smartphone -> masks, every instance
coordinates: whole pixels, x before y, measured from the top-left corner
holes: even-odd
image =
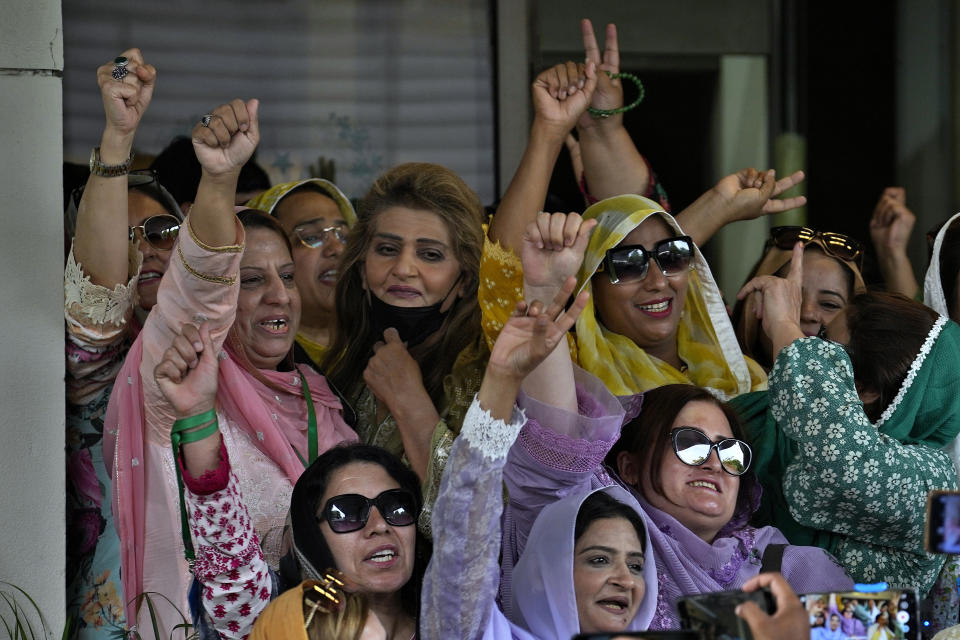
[[[694,631],[688,631],[678,630],[676,631],[628,631],[617,633],[601,633],[579,634],[574,636],[573,640],[626,640],[634,638],[639,638],[649,640],[700,640],[700,635]]]
[[[738,604],[749,601],[755,602],[765,613],[772,614],[776,609],[774,597],[766,588],[750,592],[745,592],[738,590],[718,592],[687,596],[677,601],[682,627],[698,632],[701,638],[708,640],[754,640],[747,622],[736,615],[734,611]]]
[[[932,553],[948,553],[955,554],[960,553],[960,492],[954,491],[933,491],[928,494],[926,510],[925,549]]]
[[[880,592],[867,592],[859,591],[835,593],[804,594],[800,596],[808,612],[811,626],[811,639],[815,640],[833,634],[838,630],[850,638],[871,637],[882,629],[888,630],[887,636],[910,640],[919,640],[922,625],[917,612],[917,591],[911,588],[891,588]]]

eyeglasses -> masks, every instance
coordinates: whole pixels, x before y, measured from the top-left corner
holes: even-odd
[[[646,278],[651,258],[655,261],[664,276],[675,275],[687,269],[693,257],[693,241],[688,235],[661,240],[655,244],[653,251],[649,251],[641,245],[630,245],[613,247],[606,252],[604,261],[597,272],[608,271],[612,284],[635,282]]]
[[[739,476],[745,473],[749,469],[752,459],[752,448],[745,442],[735,438],[725,438],[715,442],[697,428],[684,426],[674,429],[670,434],[675,453],[681,462],[690,466],[700,466],[707,462],[713,449],[716,449],[723,470],[732,475]]]
[[[130,241],[132,242],[136,239],[137,233],[153,248],[159,250],[169,250],[173,247],[180,228],[180,221],[174,216],[167,214],[159,214],[147,218],[139,226],[128,227]]]
[[[784,250],[791,250],[798,241],[806,245],[814,239],[819,238],[826,253],[831,256],[847,262],[858,262],[858,266],[863,253],[863,245],[857,240],[844,234],[831,232],[822,232],[800,226],[779,226],[771,229],[769,242],[778,248]]]
[[[368,522],[371,506],[375,505],[386,522],[393,526],[408,526],[415,523],[417,516],[416,501],[412,493],[404,489],[391,489],[381,493],[373,499],[357,494],[345,494],[334,497],[328,500],[317,520],[325,519],[334,533],[347,533],[363,529]]]
[[[292,235],[296,237],[305,247],[318,249],[322,248],[331,235],[341,244],[345,244],[348,231],[343,224],[324,227],[322,220],[314,220],[297,225],[293,230]]]

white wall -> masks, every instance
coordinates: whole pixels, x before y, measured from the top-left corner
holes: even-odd
[[[64,399],[63,384],[64,368],[61,150],[62,142],[61,75],[64,57],[59,0],[15,0],[5,3],[0,28],[0,172],[0,200],[3,210],[0,244],[0,439],[0,579],[18,584],[34,597],[58,638],[64,619]]]

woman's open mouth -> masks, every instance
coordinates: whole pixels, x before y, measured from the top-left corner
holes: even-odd
[[[271,318],[259,322],[258,326],[269,333],[277,335],[286,335],[289,331],[289,324],[286,318]]]
[[[638,304],[634,305],[636,309],[648,316],[656,318],[663,318],[669,316],[672,310],[673,302],[673,298],[666,298],[653,301],[643,304]]]

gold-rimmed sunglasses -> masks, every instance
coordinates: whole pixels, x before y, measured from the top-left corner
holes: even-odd
[[[801,242],[805,245],[818,238],[821,245],[827,255],[849,262],[855,262],[859,268],[863,257],[863,245],[856,239],[841,233],[817,231],[804,226],[778,226],[771,229],[768,243],[782,250],[791,250],[797,242]]]

